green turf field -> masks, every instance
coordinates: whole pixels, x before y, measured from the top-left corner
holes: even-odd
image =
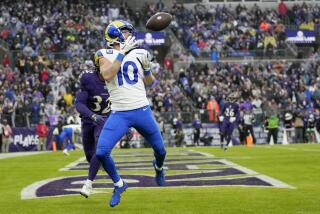
[[[73,176],[86,175],[86,165],[77,162],[83,155],[82,151],[75,151],[69,156],[65,156],[61,153],[47,153],[30,156],[0,159],[0,171],[1,175],[0,184],[0,214],[19,213],[24,214],[33,213],[52,214],[109,213],[177,213],[181,214],[196,213],[264,213],[320,213],[320,144],[310,144],[306,145],[287,145],[244,147],[233,147],[226,153],[216,147],[176,148],[167,148],[167,176],[171,187],[134,187],[138,183],[133,180],[128,180],[130,188],[123,194],[120,205],[111,209],[108,204],[112,189],[108,188],[96,188],[97,193],[86,199],[77,194],[65,196],[47,197],[21,200],[21,191],[36,182],[66,176]],[[151,167],[152,154],[151,149],[114,150],[116,162],[120,162],[119,166],[124,167],[119,171],[123,175],[153,175],[154,173]],[[242,185],[247,179],[268,178],[266,183],[271,182],[271,186]],[[186,178],[180,179],[181,175],[198,173],[200,175],[207,172],[214,173],[213,177]],[[104,186],[109,180],[99,180],[95,184]],[[141,185],[153,185],[153,178],[148,182],[140,181]],[[221,182],[233,182],[233,185],[221,186]],[[45,189],[55,191],[60,190],[58,186]],[[130,169],[131,164],[135,162],[136,169]],[[186,181],[187,185],[177,185],[181,181]],[[205,185],[205,187],[191,185],[196,183]],[[231,167],[236,169],[224,171],[222,171]],[[73,187],[82,185],[75,182]],[[230,174],[229,172],[239,172],[240,169],[241,173]],[[77,189],[69,189],[69,191],[77,191]],[[104,175],[101,170],[99,175]],[[211,186],[210,182],[216,183]],[[169,176],[179,176],[177,178]]]

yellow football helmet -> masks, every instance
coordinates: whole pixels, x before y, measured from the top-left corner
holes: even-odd
[[[118,20],[111,22],[107,27],[105,31],[105,38],[109,47],[112,47],[115,42],[118,43],[124,43],[125,39],[122,33],[122,30],[127,30],[132,34],[134,34],[135,30],[135,29],[133,26],[133,25],[126,21],[121,20]]]

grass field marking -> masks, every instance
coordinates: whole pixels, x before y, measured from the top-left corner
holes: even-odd
[[[230,166],[239,170],[249,175],[258,175],[259,173],[255,171],[244,167],[234,163],[225,159],[220,159],[222,160],[218,160],[228,166]]]
[[[295,189],[296,188],[292,186],[285,183],[281,181],[265,175],[259,173],[255,171],[239,165],[235,163],[229,161],[225,159],[218,160],[225,164],[241,171],[249,175],[253,175],[258,178],[273,185],[274,187],[283,188]],[[210,154],[202,152],[200,152],[204,155],[212,155]]]
[[[52,178],[43,180],[33,183],[30,185],[22,189],[21,194],[21,200],[32,199],[37,198],[36,193],[37,190],[42,186],[50,182],[58,180],[62,178],[63,177],[55,177],[57,178]],[[74,176],[69,176],[72,177],[76,177]],[[66,177],[65,175],[64,177]]]
[[[281,181],[265,175],[261,174],[256,176],[254,176],[262,180],[272,184],[274,187],[281,188],[296,189],[296,187],[292,186]]]
[[[299,148],[287,147],[278,147],[276,148],[287,150],[293,151],[297,151],[298,149]]]
[[[10,153],[0,154],[0,159],[4,159],[16,157],[31,156],[29,155],[45,154],[50,152],[52,151],[37,151],[33,152],[16,152]]]
[[[113,184],[113,181],[110,179],[111,180],[107,179],[99,179],[97,181],[96,179],[93,183],[95,184],[100,183],[104,183],[102,184],[108,183]],[[124,179],[126,183],[139,183],[139,181],[135,179]],[[82,185],[86,183],[86,180],[81,180],[83,181],[75,181],[71,183],[73,184],[80,184]]]
[[[72,162],[64,167],[60,169],[58,170],[60,171],[68,171],[72,168],[77,167],[78,163],[83,162],[87,159],[84,157],[82,157],[77,160],[73,162]]]
[[[222,160],[220,161],[230,166],[243,172],[244,172],[249,175],[253,175],[258,178],[273,185],[273,187],[281,188],[285,188],[294,189],[296,188],[292,186],[285,183],[281,181],[268,176],[262,174],[255,171],[239,165],[229,161],[225,160]]]
[[[311,149],[301,149],[302,151],[313,152],[320,152],[320,150],[314,149],[315,150]]]
[[[190,170],[197,170],[200,168],[196,165],[186,165],[186,168]]]
[[[187,151],[191,152],[198,153],[204,156],[214,158],[215,156],[214,155],[209,153],[201,152],[194,150],[191,149]]]

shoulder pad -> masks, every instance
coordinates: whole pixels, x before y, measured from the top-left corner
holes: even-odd
[[[95,72],[91,70],[83,70],[80,75],[79,77],[80,81],[85,75],[86,77],[86,74],[92,74]]]

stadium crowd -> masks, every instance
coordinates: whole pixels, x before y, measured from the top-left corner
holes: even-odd
[[[93,64],[87,57],[98,49],[104,47],[103,30],[110,20],[121,19],[129,20],[138,26],[152,14],[166,9],[161,2],[147,5],[143,12],[129,8],[126,3],[121,2],[120,7],[100,1],[85,3],[73,3],[69,1],[50,1],[45,2],[25,1],[1,1],[0,6],[1,11],[0,22],[0,38],[6,42],[15,55],[13,63],[8,56],[4,56],[0,68],[0,109],[1,117],[14,127],[35,126],[40,123],[55,125],[60,114],[67,118],[76,114],[73,104],[78,85],[78,78],[82,70],[92,68]],[[304,112],[319,108],[320,84],[318,63],[311,61],[296,63],[281,61],[273,63],[248,64],[238,63],[218,63],[212,67],[196,65],[192,52],[187,54],[179,53],[166,57],[163,65],[155,61],[152,66],[158,80],[148,92],[151,105],[159,120],[164,113],[173,112],[191,112],[197,109],[208,110],[209,114],[215,110],[210,102],[215,100],[219,103],[230,91],[241,89],[241,101],[251,102],[255,106],[254,113],[260,115],[269,109],[285,109]],[[280,36],[283,32],[283,27],[279,32],[277,26],[288,21],[302,27],[317,24],[319,7],[312,8],[304,4],[294,7],[281,17],[275,10],[261,11],[258,6],[248,9],[238,5],[234,11],[224,6],[207,9],[200,5],[196,5],[195,10],[190,12],[180,4],[174,4],[170,10],[176,18],[172,25],[178,36],[192,50],[194,44],[208,52],[215,48],[219,52],[225,49],[249,49],[265,47],[269,44],[279,47],[284,38]],[[179,76],[173,73],[173,61],[178,57],[189,65],[186,70],[180,70]],[[263,21],[267,22],[266,30],[260,29]],[[211,115],[205,121],[215,121],[215,117]],[[266,42],[267,35],[277,38]],[[289,15],[291,11],[295,16]]]
[[[220,5],[212,7],[208,7],[199,3],[195,5],[193,10],[188,10],[181,4],[174,4],[169,12],[175,15],[175,21],[172,27],[177,35],[187,48],[191,50],[193,54],[199,56],[200,54],[209,55],[213,52],[217,53],[221,56],[236,56],[239,51],[246,51],[252,55],[265,54],[269,56],[276,53],[280,55],[284,53],[282,51],[285,47],[285,41],[286,37],[285,30],[286,26],[295,27],[296,29],[309,30],[313,30],[319,25],[320,11],[319,5],[309,5],[305,3],[292,5],[290,8],[282,1],[277,8],[270,8],[264,9],[255,4],[252,8],[248,8],[243,4],[239,4],[234,8],[227,5]]]

